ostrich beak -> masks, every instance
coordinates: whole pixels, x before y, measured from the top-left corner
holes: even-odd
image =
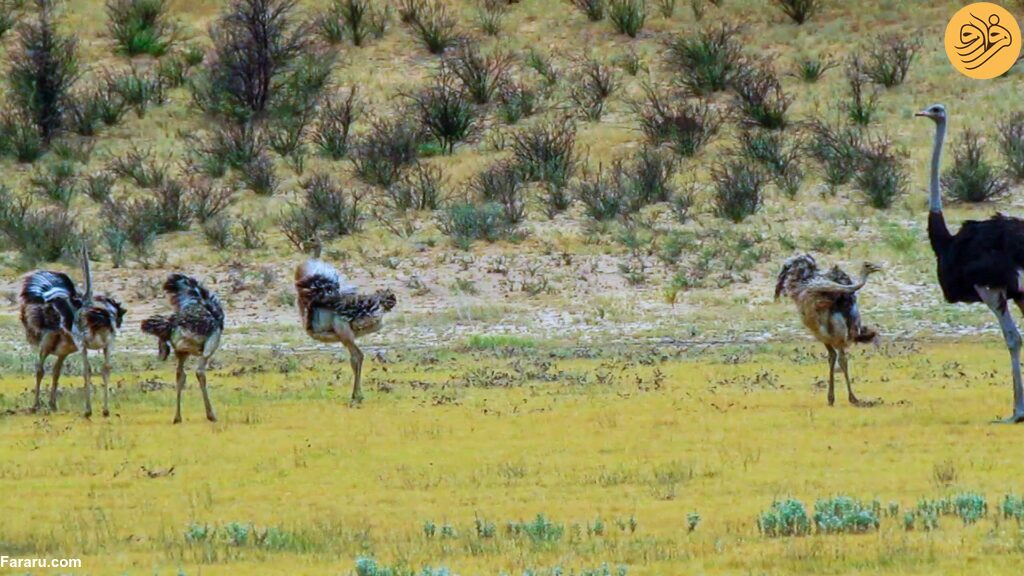
[[[914,114],[915,117],[926,117],[930,118],[931,114],[926,111],[921,111]]]

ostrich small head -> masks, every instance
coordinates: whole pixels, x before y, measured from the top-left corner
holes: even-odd
[[[881,265],[871,262],[864,262],[862,266],[862,276],[866,277],[871,274],[878,273],[882,271],[883,269]]]
[[[789,258],[784,263],[781,271],[778,276],[775,293],[776,300],[785,292],[790,284],[803,282],[814,276],[818,271],[817,265],[815,259],[809,254],[801,254]]]
[[[934,104],[915,114],[916,117],[926,117],[931,119],[937,123],[941,123],[946,121],[946,108],[941,104]]]

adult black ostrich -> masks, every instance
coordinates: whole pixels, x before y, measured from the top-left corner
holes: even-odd
[[[937,259],[937,270],[939,282],[946,300],[951,303],[966,303],[983,302],[996,314],[1010,353],[1013,378],[1014,403],[1012,417],[997,422],[1010,423],[1024,423],[1024,389],[1021,378],[1020,355],[1022,340],[1008,306],[1011,299],[1024,314],[1024,287],[1021,276],[1024,271],[1024,220],[997,214],[990,219],[982,221],[964,221],[956,235],[950,233],[943,216],[939,172],[943,144],[947,122],[946,109],[941,105],[933,105],[915,115],[932,119],[936,125],[930,180],[930,198],[928,228],[930,242]]]

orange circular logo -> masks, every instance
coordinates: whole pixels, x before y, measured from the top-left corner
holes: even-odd
[[[977,2],[960,9],[950,20],[945,33],[945,48],[949,60],[958,71],[973,79],[990,79],[1001,75],[1008,71],[1017,60],[1021,50],[1021,33],[1019,25],[1011,13],[999,5],[988,2]]]

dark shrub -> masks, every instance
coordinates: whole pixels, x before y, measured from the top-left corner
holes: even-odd
[[[474,132],[477,126],[477,113],[465,89],[446,65],[442,65],[431,86],[426,87],[415,93],[407,95],[413,105],[423,130],[437,141],[443,153],[451,154],[456,144],[469,138]]]
[[[193,217],[186,189],[182,182],[173,178],[167,178],[158,186],[152,190],[153,205],[153,224],[159,233],[187,230]]]
[[[417,160],[419,144],[422,140],[422,135],[418,127],[403,118],[403,114],[397,114],[390,118],[378,118],[371,120],[369,132],[356,144],[352,158],[356,173],[364,182],[386,188],[398,180],[403,170]]]
[[[585,14],[588,19],[595,22],[604,19],[606,12],[607,4],[607,0],[570,0],[571,3],[578,8],[581,12]]]
[[[615,30],[632,38],[636,38],[639,33],[642,29],[645,23],[647,15],[647,9],[646,0],[608,0],[608,16]]]
[[[773,0],[776,5],[794,22],[799,25],[805,22],[820,10],[822,4],[821,0]]]
[[[167,20],[167,0],[107,0],[106,11],[108,18],[108,31],[117,43],[121,51],[130,56],[146,54],[156,57],[164,56],[173,42],[175,33],[174,26]]]
[[[79,64],[76,39],[72,36],[64,35],[57,29],[53,0],[37,0],[35,15],[19,24],[16,44],[9,54],[8,80],[10,88],[10,100],[36,128],[44,144],[48,144],[63,127],[70,102],[71,90],[79,75]]]
[[[782,129],[787,125],[786,113],[793,99],[786,95],[777,76],[769,65],[760,65],[743,69],[736,77],[732,84],[735,107],[743,117],[745,123],[769,129]]]
[[[428,0],[397,0],[399,19],[404,24],[411,24],[418,20],[420,12],[426,4]]]
[[[539,109],[541,96],[535,88],[522,82],[513,81],[503,84],[498,95],[498,114],[501,120],[509,124],[514,124],[527,117],[534,115]]]
[[[913,60],[922,47],[919,39],[908,39],[899,35],[891,34],[876,37],[869,46],[863,68],[864,73],[875,83],[887,87],[892,87],[902,84],[905,80]]]
[[[209,131],[186,135],[191,171],[200,173],[216,178],[223,177],[229,167],[240,171],[247,166],[266,150],[263,135],[251,124],[229,125],[213,125]]]
[[[475,240],[483,240],[490,242],[514,237],[515,229],[514,225],[505,220],[503,207],[495,203],[478,204],[467,202],[452,205],[442,212],[439,216],[438,226],[444,234],[452,238],[453,244],[467,251]]]
[[[797,61],[795,71],[791,75],[807,83],[814,83],[821,79],[827,71],[838,66],[838,63],[830,59],[818,57],[804,57]]]
[[[257,221],[247,217],[243,217],[239,221],[240,235],[243,248],[251,250],[265,247],[266,243],[262,228]]]
[[[234,188],[215,184],[211,179],[199,176],[188,179],[188,200],[191,212],[200,223],[204,223],[211,219],[216,217],[229,207],[233,200],[236,192]]]
[[[106,171],[98,171],[87,175],[83,186],[85,195],[98,204],[102,204],[110,199],[116,179],[114,175]]]
[[[947,195],[956,201],[973,203],[986,201],[1000,196],[1008,190],[1009,184],[997,172],[996,168],[985,160],[985,143],[975,131],[966,129],[960,142],[954,150],[954,161],[952,166],[946,170],[942,177],[943,188]]]
[[[740,222],[759,211],[763,201],[763,188],[768,179],[760,168],[741,158],[732,158],[715,165],[712,169],[714,211],[717,216],[736,222]]]
[[[132,180],[138,187],[146,189],[155,189],[161,186],[167,179],[168,167],[166,163],[157,162],[151,149],[143,149],[135,147],[122,155],[109,160],[107,169],[118,177]]]
[[[339,160],[348,154],[351,129],[354,122],[362,114],[362,106],[357,100],[357,90],[353,88],[347,91],[345,97],[327,98],[318,112],[317,122],[313,135],[314,142],[322,155],[333,160]]]
[[[581,115],[586,119],[592,121],[599,121],[603,113],[605,103],[615,90],[617,82],[614,70],[610,67],[595,59],[589,59],[581,63],[576,73],[570,93],[570,97]]]
[[[98,128],[102,122],[102,112],[97,101],[89,94],[77,94],[71,98],[68,106],[66,122],[68,129],[81,136],[90,137],[95,135]]]
[[[440,167],[423,163],[419,163],[402,176],[400,180],[387,189],[387,197],[392,208],[399,211],[414,210],[414,211],[437,210],[445,194],[444,190],[448,184]]]
[[[862,147],[860,154],[860,163],[854,179],[856,186],[866,197],[870,205],[879,209],[889,208],[897,199],[905,193],[908,183],[904,160],[906,153],[901,150],[897,150],[887,138],[882,137],[869,140]]]
[[[136,114],[139,118],[143,118],[149,105],[162,105],[166,100],[166,87],[161,79],[157,75],[144,72],[133,65],[128,69],[119,73],[107,72],[103,79],[106,93],[115,94],[123,107],[131,107],[135,109]]]
[[[1024,180],[1024,113],[1016,112],[1007,119],[999,122],[997,126],[999,147],[1009,174],[1015,180]]]
[[[24,263],[31,265],[47,262],[53,262],[76,251],[83,238],[75,225],[76,215],[63,208],[49,207],[33,208],[30,203],[16,200],[6,188],[0,187],[0,233],[6,241],[7,245],[18,251]]]
[[[59,161],[51,163],[34,174],[29,178],[35,194],[66,208],[69,206],[76,192],[77,172],[73,164],[68,161]]]
[[[326,174],[316,174],[302,183],[302,193],[282,216],[281,227],[286,236],[296,249],[305,252],[319,252],[324,242],[353,233],[359,229],[362,219],[362,211],[360,204],[363,197],[363,192],[343,189]]]
[[[724,90],[729,87],[741,67],[743,57],[741,45],[738,39],[739,28],[724,23],[716,27],[705,28],[697,36],[678,36],[669,42],[669,59],[679,75],[678,82],[691,93],[697,95],[704,95]]]
[[[0,2],[0,40],[4,37],[8,31],[15,27],[19,19],[22,6],[20,0],[6,1]]]
[[[666,144],[678,155],[686,157],[692,156],[718,133],[723,121],[722,115],[713,110],[705,100],[689,100],[684,97],[667,93],[662,96],[658,87],[648,84],[644,88],[646,96],[644,100],[632,103],[634,110],[639,117],[640,127],[649,144],[656,146]]]
[[[262,116],[280,95],[279,89],[286,84],[298,61],[310,52],[310,37],[308,26],[296,24],[294,15],[296,0],[232,0],[215,24],[210,29],[213,51],[202,72],[193,79],[193,96],[197,105],[205,111],[236,121],[245,121],[254,116]]]
[[[45,144],[37,126],[27,115],[17,112],[3,114],[0,118],[0,150],[3,154],[13,156],[19,163],[30,163],[42,156],[45,151]]]
[[[221,215],[203,222],[201,230],[209,245],[215,248],[223,250],[229,248],[233,241],[232,226],[232,221],[229,216]]]
[[[488,36],[497,36],[500,34],[503,20],[505,15],[507,4],[502,0],[479,0],[477,10],[477,20],[481,30]]]
[[[390,16],[389,11],[377,9],[370,0],[333,0],[327,11],[318,20],[318,26],[322,34],[328,42],[337,43],[347,36],[355,46],[363,46],[365,42],[371,35],[379,37],[383,34]]]
[[[661,16],[666,19],[670,19],[674,16],[677,4],[677,0],[658,0],[657,5]]]
[[[265,153],[260,153],[241,169],[241,180],[247,189],[261,196],[271,196],[277,192],[281,182],[277,175],[273,160]]]
[[[455,45],[458,40],[458,35],[456,30],[457,20],[447,3],[443,0],[427,0],[418,8],[416,18],[409,22],[419,40],[431,54],[441,54],[447,49]]]
[[[486,203],[495,203],[502,207],[504,220],[510,224],[520,224],[525,218],[526,212],[525,191],[526,185],[518,171],[512,166],[506,163],[497,163],[479,173],[470,181],[469,188],[480,199]]]
[[[554,189],[563,189],[575,172],[578,160],[575,149],[576,135],[576,127],[570,118],[564,117],[519,130],[512,134],[510,145],[515,167],[527,181],[548,183]]]
[[[810,136],[807,148],[811,158],[817,163],[826,183],[833,188],[848,183],[852,178],[860,161],[860,157],[862,138],[861,132],[855,127],[843,125],[831,125],[819,120],[812,120],[808,126]]]
[[[622,186],[618,180],[610,173],[600,167],[595,173],[586,174],[574,183],[573,190],[574,196],[581,202],[587,215],[597,221],[606,221],[615,219],[629,212],[631,201],[629,190]]]
[[[631,204],[630,211],[635,212],[650,204],[668,201],[675,194],[672,183],[678,164],[677,158],[670,154],[651,147],[643,147],[630,160],[617,162],[614,169],[618,182],[627,189]]]
[[[500,89],[508,80],[507,76],[513,60],[507,53],[497,50],[485,55],[481,53],[479,46],[476,42],[465,41],[460,43],[458,49],[445,58],[446,65],[455,76],[459,79],[474,103],[479,104],[487,104],[493,99]]]
[[[779,190],[791,198],[795,197],[798,192],[803,180],[803,171],[800,165],[803,150],[800,142],[795,140],[787,144],[782,132],[755,128],[746,130],[740,134],[739,141],[742,155],[758,163],[766,170]]]
[[[847,81],[849,89],[849,99],[841,104],[846,111],[847,116],[852,123],[859,125],[868,125],[874,117],[877,106],[877,93],[866,72],[863,63],[858,55],[854,55],[847,64],[846,69]]]
[[[557,84],[559,76],[559,72],[552,63],[550,57],[532,48],[527,53],[525,59],[527,66],[532,69],[543,78],[548,87],[552,87]]]
[[[188,78],[188,73],[190,69],[186,63],[183,56],[177,54],[162,58],[158,61],[156,66],[155,75],[162,85],[169,89],[180,87],[185,84]]]

